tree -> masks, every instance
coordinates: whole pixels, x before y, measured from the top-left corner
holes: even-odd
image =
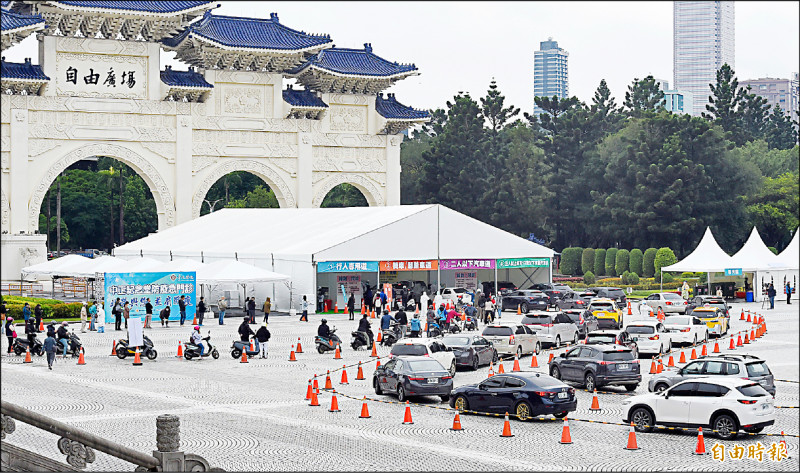
[[[616,276],[615,268],[616,256],[618,249],[616,248],[610,248],[606,250],[605,271],[605,276]]]
[[[560,267],[561,274],[572,275],[576,275],[580,274],[582,249],[578,247],[570,247],[563,250],[562,251]]]
[[[278,208],[279,206],[277,199],[272,190],[267,188],[263,185],[258,185],[243,198],[230,201],[226,206],[226,208]],[[326,198],[327,199],[337,188],[333,188]],[[324,200],[321,206],[325,204],[325,198]]]
[[[422,179],[424,161],[421,155],[431,147],[431,137],[423,133],[417,133],[415,139],[404,140],[401,144],[401,157],[400,157],[402,172],[400,176],[401,180],[401,204],[415,204],[420,202],[418,194],[418,189]]]
[[[663,247],[657,250],[654,261],[654,273],[657,277],[660,274],[661,268],[671,265],[677,262],[677,259],[672,249],[667,247]]]
[[[759,95],[751,93],[751,88],[749,84],[742,97],[739,113],[741,124],[742,140],[746,142],[764,138],[767,126],[767,120],[769,112],[769,107],[767,99]]]
[[[747,207],[750,223],[749,228],[753,225],[757,227],[762,238],[766,244],[782,248],[786,247],[798,226],[798,215],[800,215],[800,186],[798,182],[798,173],[786,173],[776,178],[765,178],[763,186],[755,193],[748,198]]]
[[[592,271],[594,268],[595,250],[591,248],[584,248],[581,261],[581,267],[582,273],[586,273],[588,271]]]
[[[648,248],[643,255],[643,264],[642,273],[643,277],[648,278],[654,277],[655,271],[655,267],[654,263],[657,252],[657,249],[653,248]]]
[[[642,274],[643,264],[643,252],[638,248],[630,251],[629,260],[629,268],[631,273]]]
[[[49,223],[46,215],[40,213],[39,218],[39,224],[38,228],[40,233],[46,233],[48,225],[54,228],[57,224],[55,215],[51,217]],[[61,222],[61,231],[59,232],[62,242],[67,243],[70,241],[70,236],[68,226],[66,221],[62,219]],[[50,236],[48,233],[48,237]]]
[[[601,248],[595,250],[594,273],[597,276],[602,276],[606,275],[605,270],[606,250]]]
[[[767,123],[766,141],[771,149],[790,149],[796,145],[798,141],[797,129],[789,117],[783,112],[777,103],[769,116]]]
[[[621,275],[629,270],[629,262],[630,254],[628,250],[624,249],[620,249],[617,253],[615,259],[615,270],[617,275]]]
[[[482,112],[488,123],[491,131],[496,132],[503,128],[513,117],[519,114],[520,109],[512,106],[503,108],[505,98],[498,89],[496,82],[493,78],[489,86],[486,97],[480,99]]]
[[[129,177],[126,187],[126,196],[124,200],[125,216],[126,223],[125,228],[129,240],[137,240],[157,231],[158,229],[157,212],[155,202],[146,184],[142,178],[134,174]]]
[[[796,173],[800,172],[800,146],[795,146],[790,149],[770,149],[766,141],[762,139],[758,139],[731,150],[732,157],[737,161],[755,164],[759,169],[761,174],[766,177],[770,177],[774,178],[787,172]]]
[[[634,117],[640,117],[646,114],[655,112],[663,108],[664,93],[652,75],[649,75],[641,80],[635,78],[632,85],[628,86],[628,92],[626,92],[624,104],[629,114]]]
[[[738,81],[732,68],[726,62],[716,73],[716,84],[709,84],[712,93],[708,99],[709,103],[706,107],[707,112],[702,112],[702,117],[719,125],[737,145],[743,144],[746,140],[741,128],[741,119],[739,111],[745,99],[745,90],[739,87]]]
[[[364,207],[368,206],[368,202],[359,189],[350,184],[344,183],[335,187],[326,195],[321,204],[321,208],[342,207]],[[273,200],[275,200],[275,207],[277,207],[277,201],[274,196],[274,193],[270,190]],[[262,196],[260,202],[267,203]]]

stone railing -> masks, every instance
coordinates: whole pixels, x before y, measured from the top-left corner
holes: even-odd
[[[134,471],[225,471],[218,468],[211,468],[206,460],[199,456],[180,451],[180,422],[178,417],[173,415],[161,415],[156,418],[156,450],[150,455],[132,449],[8,402],[2,401],[0,405],[0,424],[2,428],[2,439],[15,430],[15,420],[28,424],[59,436],[58,447],[62,454],[66,455],[66,462],[73,467],[80,469],[95,461],[95,450],[137,465]]]

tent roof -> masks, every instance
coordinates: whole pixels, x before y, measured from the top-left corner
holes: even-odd
[[[731,262],[732,258],[725,251],[720,248],[711,231],[710,227],[707,227],[702,239],[694,251],[687,256],[682,260],[672,265],[661,268],[666,271],[714,272],[721,272],[725,269],[734,267]]]
[[[782,269],[783,265],[779,261],[777,256],[765,245],[758,232],[755,226],[754,226],[747,241],[739,251],[731,257],[731,264],[730,268],[740,268],[744,271],[773,270]]]
[[[69,268],[78,269],[84,267],[92,261],[92,259],[79,255],[71,254],[23,268],[22,269],[22,274],[32,274],[54,276],[68,276],[72,274]]]
[[[159,267],[165,264],[161,261],[150,258],[144,257],[138,257],[128,260],[126,263],[125,272],[153,272],[154,269]]]
[[[152,272],[186,272],[199,271],[207,266],[203,263],[194,260],[187,259],[183,260],[175,260],[167,262],[162,262],[161,265],[149,270]]]
[[[332,261],[469,258],[553,257],[554,251],[439,205],[434,204],[375,207],[258,209],[224,209],[118,247],[113,252],[119,256],[146,254],[187,256],[230,257],[292,259],[307,261]]]
[[[800,242],[798,239],[798,231],[795,231],[794,236],[789,244],[777,257],[779,264],[789,269],[797,270],[800,269]]]
[[[203,284],[238,283],[271,282],[281,281],[290,279],[290,276],[273,272],[245,263],[234,260],[221,260],[214,263],[207,264],[197,271],[197,282]]]

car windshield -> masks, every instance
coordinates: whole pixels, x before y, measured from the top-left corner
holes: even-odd
[[[587,344],[597,344],[608,343],[612,344],[616,342],[616,336],[612,334],[588,334],[586,340]]]
[[[607,311],[611,311],[615,310],[615,308],[613,304],[604,302],[599,302],[601,303],[592,303],[590,309],[593,310]]]
[[[760,384],[749,384],[735,388],[742,394],[749,397],[762,397],[770,395]]]
[[[422,371],[446,371],[444,367],[437,361],[433,359],[427,360],[418,360],[406,361],[409,366],[409,371],[415,372]]]
[[[467,292],[466,289],[462,288],[457,288],[453,289],[453,292],[458,293],[465,293]]]
[[[441,340],[447,346],[466,346],[470,344],[470,337],[446,337]]]
[[[427,349],[424,345],[412,344],[403,344],[401,345],[395,344],[391,350],[391,354],[397,356],[403,355],[418,356],[422,356],[427,354]]]
[[[758,362],[748,363],[746,366],[749,377],[753,377],[764,376],[771,374],[769,369],[764,361],[760,361]]]
[[[666,325],[692,325],[692,320],[688,317],[671,316],[665,318],[664,323]]]
[[[485,328],[482,334],[484,336],[508,336],[512,335],[513,331],[510,327],[494,327],[490,326]]]
[[[579,322],[581,314],[579,313],[565,312],[566,315],[574,322]]]
[[[608,290],[607,293],[610,297],[615,298],[624,296],[624,292],[620,289],[615,289],[617,290]]]
[[[655,333],[655,328],[651,326],[639,326],[631,325],[626,328],[627,332],[631,334],[651,334]]]
[[[563,387],[564,383],[554,378],[547,376],[541,376],[539,377],[534,376],[530,377],[525,377],[526,381],[536,387],[543,388],[548,389],[546,388]]]
[[[635,360],[632,351],[628,350],[622,350],[620,351],[607,352],[603,353],[603,357],[604,361],[628,361]]]
[[[691,314],[701,318],[713,318],[717,317],[717,312],[714,310],[696,310]]]
[[[682,300],[682,297],[679,295],[675,293],[663,293],[662,295],[664,299],[671,300]]]
[[[540,325],[552,323],[551,319],[549,315],[528,315],[522,318],[521,324],[529,324]]]

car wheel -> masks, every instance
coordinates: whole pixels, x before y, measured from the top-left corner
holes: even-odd
[[[461,395],[460,395],[458,396],[457,396],[454,402],[454,406],[458,411],[462,412],[469,409],[469,406],[468,401],[465,396]]]
[[[588,372],[585,376],[584,383],[585,389],[590,392],[594,391],[596,387],[595,378],[593,374]]]
[[[639,432],[649,432],[653,430],[654,424],[654,417],[649,409],[642,407],[637,407],[631,412],[630,421],[634,424],[634,428]]]
[[[572,345],[576,345],[578,342],[578,336],[577,332],[575,332],[572,341]]]
[[[556,366],[553,366],[550,371],[552,377],[556,379],[561,379],[560,369]]]
[[[526,420],[531,418],[531,414],[532,410],[530,404],[525,401],[520,401],[516,406],[515,411],[516,417],[520,420]]]
[[[384,393],[383,392],[377,380],[378,379],[374,377],[373,380],[373,385],[376,395],[380,395]]]
[[[744,430],[749,433],[753,434],[757,434],[761,432],[762,431],[764,427],[763,426],[761,427],[757,427],[745,428]]]
[[[555,418],[562,418],[566,417],[566,416],[568,412],[566,411],[562,412],[561,412],[553,414]]]
[[[667,384],[663,383],[658,383],[654,388],[654,392],[656,393],[660,393],[664,391],[669,387]]]
[[[736,419],[727,414],[721,414],[714,418],[712,425],[712,429],[716,432],[718,437],[724,440],[730,440],[736,438],[738,427]]]
[[[519,359],[522,355],[522,348],[520,344],[517,348],[516,353],[516,354]]]
[[[632,392],[636,390],[638,386],[639,385],[632,385],[628,384],[630,385],[624,385],[625,388],[627,392]]]
[[[559,334],[556,338],[554,347],[555,346],[557,348],[561,346],[561,341],[560,336]]]
[[[527,314],[529,310],[528,307],[527,303],[522,303],[521,306],[521,311],[523,314]]]
[[[403,402],[405,402],[407,398],[406,399],[406,394],[404,389],[402,385],[398,384],[397,393],[398,401]]]
[[[451,363],[450,370],[449,368],[450,375],[454,377],[456,373],[456,363],[454,359]]]
[[[473,358],[472,368],[474,372],[475,371],[478,370],[479,366],[479,361],[478,356],[476,353]]]
[[[493,351],[493,356],[492,361],[493,363],[497,363],[499,360],[499,356],[496,350]]]
[[[539,343],[538,341],[535,347],[535,355],[536,355],[540,354],[542,349],[540,341]]]

